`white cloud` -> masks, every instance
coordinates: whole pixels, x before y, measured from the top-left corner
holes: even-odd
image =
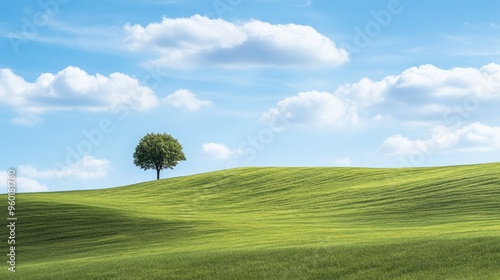
[[[392,136],[386,139],[383,143],[381,149],[384,152],[395,155],[404,155],[415,154],[419,153],[423,151],[435,150],[436,148],[440,148],[439,143],[435,142],[433,138],[422,140],[411,140],[399,134],[398,135]]]
[[[127,24],[124,29],[130,34],[126,40],[132,50],[151,48],[160,51],[164,49],[173,49],[184,48],[187,50],[194,50],[206,48],[230,48],[240,44],[247,39],[246,34],[237,26],[231,23],[221,19],[211,19],[199,15],[195,15],[189,18],[181,18],[173,19],[164,17],[161,23],[151,23],[144,27],[138,24],[133,25]]]
[[[439,123],[459,119],[462,123],[468,116],[496,113],[500,102],[500,65],[493,63],[479,68],[453,68],[449,70],[444,70],[431,65],[410,68],[397,75],[390,75],[378,81],[373,81],[367,78],[362,78],[359,82],[340,86],[333,93],[312,91],[300,93],[296,96],[285,98],[262,115],[264,120],[276,115],[286,118],[291,122],[312,125],[335,125],[363,123],[363,119],[372,122],[400,121],[418,123]]]
[[[18,187],[18,192],[44,192],[48,191],[48,188],[44,185],[33,179],[24,177],[19,177],[18,179],[18,183],[19,189]]]
[[[452,108],[439,104],[428,104],[418,108],[418,112],[419,112],[425,115],[434,114],[439,113],[440,114],[452,112]]]
[[[500,101],[500,65],[492,63],[480,68],[454,68],[447,70],[438,68],[432,65],[424,65],[407,69],[400,74],[387,76],[379,81],[375,81],[365,78],[356,83],[343,85],[333,93],[338,96],[353,101],[360,107],[369,108],[379,114],[412,120],[423,118],[439,120],[443,120],[443,114],[455,113],[457,105],[468,114],[477,111],[477,107],[491,101]],[[491,107],[493,104],[489,103],[491,109],[497,109]],[[482,106],[483,111],[488,106]]]
[[[204,107],[208,107],[213,106],[213,102],[209,101],[197,99],[195,94],[185,89],[181,89],[176,91],[172,94],[163,99],[164,102],[173,107],[188,111],[196,111]]]
[[[394,80],[394,76],[389,76],[380,81],[373,81],[367,78],[362,78],[359,82],[352,84],[346,84],[339,87],[335,92],[338,96],[342,96],[351,99],[356,100],[360,104],[364,106],[370,106],[374,104],[382,102],[388,89],[390,84]]]
[[[104,76],[100,74],[91,75],[77,67],[70,66],[55,74],[49,73],[42,74],[32,83],[25,80],[8,69],[0,69],[0,103],[13,107],[23,112],[34,113],[40,113],[48,111],[78,109],[92,111],[112,111],[124,106],[137,110],[148,110],[157,104],[157,99],[153,92],[150,88],[140,85],[138,80],[122,73],[113,73],[108,76]],[[29,115],[13,119],[13,122],[20,124],[30,124],[38,118]]]
[[[320,126],[338,126],[348,124],[358,124],[358,115],[356,109],[348,100],[340,98],[333,94],[326,92],[311,91],[309,92],[301,92],[296,96],[286,98],[278,102],[276,106],[270,109],[262,116],[261,120],[266,121],[274,117],[278,117],[286,119],[291,123]]]
[[[228,147],[225,145],[217,143],[206,143],[202,144],[202,151],[208,156],[214,159],[218,160],[222,160],[230,158],[234,156],[236,156],[241,155],[241,151],[239,149],[233,150],[232,150]]]
[[[447,70],[441,69],[431,65],[423,65],[419,67],[413,67],[405,71],[397,77],[397,83],[394,85],[400,88],[415,89],[420,93],[428,92],[428,96],[441,98],[446,97],[460,97],[474,95],[481,97],[500,97],[500,93],[498,90],[500,87],[500,65],[491,63],[478,69],[474,68],[462,68],[458,67]]]
[[[309,26],[293,24],[272,24],[256,20],[241,24],[236,24],[220,19],[211,19],[197,14],[189,18],[165,18],[159,23],[151,23],[144,27],[138,24],[124,26],[128,36],[125,40],[131,51],[155,52],[159,57],[149,63],[171,68],[188,68],[204,66],[216,66],[241,68],[269,66],[288,67],[315,67],[319,66],[332,67],[348,62],[348,53],[343,49],[337,48],[335,43]]]
[[[30,165],[22,165],[17,168],[17,192],[45,192],[49,190],[45,184],[39,182],[37,179],[45,179],[69,177],[77,179],[96,179],[101,178],[107,175],[111,168],[110,161],[103,159],[99,159],[87,155],[73,165],[64,167],[59,169],[55,168],[50,169],[40,170]],[[7,172],[4,171],[0,171],[0,187],[2,190],[6,190],[7,184]]]
[[[500,127],[496,127],[489,126],[479,123],[475,123],[458,130],[458,134],[466,141],[474,145],[463,148],[463,150],[470,150],[485,151],[497,149],[500,149]]]
[[[487,151],[500,149],[500,127],[494,127],[478,123],[475,123],[453,130],[441,125],[434,126],[430,131],[430,136],[425,139],[410,140],[406,137],[399,134],[386,139],[381,146],[381,151],[385,153],[397,155],[409,155],[423,152],[448,150],[453,149],[457,149],[467,151]]]
[[[55,169],[50,169],[40,170],[30,165],[23,165],[19,167],[19,173],[25,176],[33,178],[54,178],[69,177],[83,179],[95,179],[105,177],[110,170],[111,169],[111,165],[109,161],[105,159],[98,159],[92,156],[85,155],[82,159],[71,166],[67,166],[63,168]]]
[[[492,63],[478,69],[474,68],[461,68],[457,67],[449,70],[440,69],[432,65],[425,65],[410,68],[397,75],[391,75],[386,77],[379,81],[375,81],[365,78],[356,83],[350,84],[346,84],[338,88],[335,94],[346,96],[359,102],[364,105],[369,106],[388,100],[409,101],[429,102],[433,99],[445,100],[452,97],[476,96],[479,98],[500,98],[500,65]],[[435,109],[440,104],[425,104],[425,106],[433,105]],[[426,109],[424,107],[419,110]],[[439,111],[442,111],[442,106]]]
[[[44,192],[48,191],[48,188],[44,185],[33,179],[22,176],[17,176],[16,181],[17,187],[16,192],[22,193],[31,192]],[[7,172],[3,171],[0,171],[0,187],[3,193],[3,191],[7,192]]]
[[[335,165],[342,166],[351,166],[351,162],[350,158],[342,158],[335,161]]]

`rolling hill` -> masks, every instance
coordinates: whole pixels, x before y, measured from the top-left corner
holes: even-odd
[[[356,168],[242,168],[149,182],[110,189],[17,195],[16,259],[17,263],[15,275],[7,270],[5,263],[0,275],[1,279],[287,279],[500,279],[500,163],[427,168],[386,169]],[[9,234],[4,225],[1,236]],[[2,211],[2,220],[6,221],[6,211]],[[4,194],[1,200],[8,201]]]

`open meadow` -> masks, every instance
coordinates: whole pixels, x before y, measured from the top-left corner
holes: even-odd
[[[99,190],[17,194],[16,275],[1,269],[0,278],[25,279],[500,279],[500,163],[446,167],[389,169],[351,168],[240,168]],[[2,220],[6,221],[6,212],[2,211]],[[4,226],[2,236],[9,234]]]

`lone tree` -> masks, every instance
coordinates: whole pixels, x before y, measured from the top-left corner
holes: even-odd
[[[141,139],[135,150],[133,156],[135,165],[145,170],[150,169],[155,169],[157,172],[157,181],[160,177],[160,170],[169,168],[172,169],[179,163],[177,162],[187,160],[182,150],[182,146],[178,141],[170,135],[165,133],[161,134],[149,133]]]

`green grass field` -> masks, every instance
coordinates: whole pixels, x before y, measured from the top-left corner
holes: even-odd
[[[149,182],[123,187],[101,190],[27,194],[17,194],[17,263],[15,275],[8,271],[5,261],[0,274],[0,279],[302,279],[500,279],[500,164],[489,164],[449,167],[396,169],[341,168],[243,168]],[[9,234],[4,225],[1,236]],[[6,209],[0,218],[6,222]],[[7,254],[7,241],[3,237],[5,250]]]

